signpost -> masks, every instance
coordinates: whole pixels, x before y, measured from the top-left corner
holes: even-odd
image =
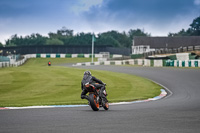
[[[92,63],[94,63],[93,57],[94,55],[94,45],[95,39],[95,35],[93,33],[92,38]]]

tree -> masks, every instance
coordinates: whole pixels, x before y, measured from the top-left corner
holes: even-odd
[[[66,27],[62,27],[62,29],[57,31],[58,36],[59,35],[71,37],[73,36],[73,30],[67,29]]]
[[[195,18],[192,23],[193,24],[190,24],[192,31],[192,35],[196,35],[199,36],[200,34],[200,16],[196,18]]]
[[[168,35],[169,37],[178,36],[190,36],[192,31],[190,28],[187,30],[183,29],[177,33],[169,33]]]
[[[173,36],[200,36],[200,16],[196,18],[195,18],[191,24],[190,23],[190,28],[189,28],[186,30],[183,29],[177,33],[170,33],[167,35],[172,37]]]
[[[135,35],[136,36],[151,36],[151,34],[147,33],[146,33],[140,29],[136,29],[136,30],[131,29],[128,31],[128,35],[131,39],[132,41]]]
[[[0,47],[3,47],[3,45],[0,41]]]
[[[101,34],[98,34],[99,38],[97,41],[97,44],[100,45],[105,45],[105,44],[109,45],[113,45],[115,47],[129,47],[133,44],[132,43],[131,39],[127,36],[125,32],[121,33],[120,33],[117,31],[112,30],[112,31],[105,32]]]
[[[111,45],[115,47],[120,47],[121,45],[118,41],[111,36],[102,36],[100,35],[97,40],[95,44],[96,45]]]
[[[13,35],[12,34],[11,39],[6,40],[6,46],[16,46],[16,43],[14,43],[18,41],[18,37],[16,33],[15,35]]]
[[[11,37],[10,39],[6,40],[6,46],[22,46],[41,45],[91,45],[92,41],[92,33],[83,33],[85,32],[77,33],[75,36],[72,29],[68,29],[65,27],[60,28],[62,29],[57,30],[57,32],[55,33],[51,32],[47,34],[50,36],[46,37],[45,37],[37,33],[36,34],[34,33],[30,35],[24,36],[26,37],[19,36],[16,34],[12,36]],[[133,30],[131,29],[128,33],[124,32],[119,32],[114,30],[98,34],[98,37],[95,43],[95,45],[109,45],[115,47],[125,47],[130,48],[132,45],[132,41],[134,36],[150,36],[150,34],[146,33],[143,31],[139,29]]]
[[[46,45],[64,45],[64,42],[58,39],[54,38],[50,39],[47,39],[46,41]]]
[[[20,36],[20,37],[16,34],[12,36],[11,37],[10,39],[6,40],[6,46],[19,46],[34,45],[44,45],[46,41],[47,38],[42,36],[43,35],[41,35],[37,33],[38,34],[31,34],[30,36],[28,35],[24,37]]]
[[[74,36],[73,34],[73,30],[67,29],[66,27],[62,27],[62,29],[58,30],[57,29],[57,33],[51,33],[53,32],[48,33],[50,39],[57,39],[61,41],[66,45],[67,45],[72,42],[70,41],[73,40]]]
[[[72,37],[67,40],[64,41],[65,45],[69,44],[72,45],[91,45],[92,41],[92,33],[88,33],[80,32],[82,33],[77,33],[76,35]]]
[[[49,37],[50,38],[54,38],[61,39],[66,38],[73,37],[73,30],[67,29],[65,27],[61,28],[63,29],[57,30],[57,33],[51,33],[53,32],[48,33]]]

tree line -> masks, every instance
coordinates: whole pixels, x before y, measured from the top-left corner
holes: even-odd
[[[26,37],[18,36],[17,34],[13,35],[10,39],[6,40],[5,46],[7,47],[12,46],[21,46],[42,45],[91,45],[93,33],[86,33],[82,32],[80,33],[74,34],[74,31],[65,27],[63,27],[55,33],[52,32],[48,33],[48,36],[43,36],[38,33],[25,36]],[[115,47],[125,47],[130,48],[132,45],[132,41],[135,35],[136,36],[151,36],[151,34],[147,33],[144,32],[144,30],[138,29],[135,30],[131,29],[127,32],[119,32],[114,30],[106,32],[100,33],[96,36],[99,36],[96,38],[95,45],[109,45]],[[200,17],[196,17],[193,21],[190,25],[191,26],[187,30],[183,29],[177,33],[169,33],[168,35],[169,37],[178,36],[200,36]],[[0,42],[0,47],[3,46]]]
[[[85,33],[83,32],[75,34],[73,30],[63,27],[55,33],[52,32],[48,33],[48,36],[43,36],[37,33],[38,34],[33,34],[25,36],[26,37],[19,36],[16,34],[12,36],[11,37],[10,39],[6,40],[5,46],[22,46],[41,45],[91,45],[93,33]],[[144,32],[144,31],[140,29],[132,30],[132,29],[127,32],[128,33],[124,32],[120,33],[120,32],[114,30],[102,33],[100,33],[96,36],[98,36],[95,40],[95,45],[107,45],[115,47],[129,47],[129,49],[132,45],[132,41],[134,36],[150,36],[150,34]]]
[[[178,36],[200,36],[200,16],[196,18],[195,18],[192,23],[191,23],[189,28],[185,30],[186,29],[183,29],[176,33],[169,33],[168,35],[169,37]]]

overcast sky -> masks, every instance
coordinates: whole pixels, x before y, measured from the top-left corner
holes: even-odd
[[[192,22],[194,18],[200,17],[200,0],[0,0],[0,42],[4,43],[4,41],[11,37],[11,35],[17,34],[22,36],[29,35],[32,33],[38,33],[47,36],[49,32],[55,32],[65,26],[66,28],[74,30],[75,33],[80,32],[88,32],[101,33],[106,31],[115,30],[120,32],[138,28],[142,29],[153,36],[167,36],[169,32],[179,32],[182,28],[187,29]]]

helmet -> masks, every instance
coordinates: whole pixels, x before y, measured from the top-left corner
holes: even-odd
[[[91,72],[90,71],[86,71],[85,70],[84,75],[91,75]]]

